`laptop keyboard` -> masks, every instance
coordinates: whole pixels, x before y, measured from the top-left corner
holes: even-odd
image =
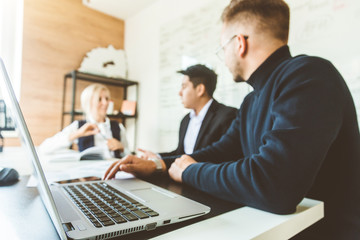
[[[158,216],[159,214],[151,209],[117,190],[104,182],[100,182],[98,183],[88,183],[80,185],[73,185],[65,186],[64,188],[71,198],[72,200],[90,221],[94,226],[98,228],[111,225],[124,223],[130,221],[135,221],[141,219]]]

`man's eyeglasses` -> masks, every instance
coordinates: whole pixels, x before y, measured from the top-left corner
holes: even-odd
[[[225,48],[234,38],[238,36],[239,35],[235,35],[233,36],[221,46],[216,50],[216,54],[222,62],[224,60],[225,56]],[[243,36],[245,40],[246,40],[250,37],[243,35],[245,36]]]

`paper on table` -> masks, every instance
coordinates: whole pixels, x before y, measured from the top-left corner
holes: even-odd
[[[104,155],[104,151],[108,151],[108,150],[98,146],[96,146],[88,148],[81,152],[75,150],[71,150],[69,149],[57,151],[51,154],[45,154],[40,152],[40,157],[43,161],[48,162],[64,162],[86,160],[103,160],[105,159]]]

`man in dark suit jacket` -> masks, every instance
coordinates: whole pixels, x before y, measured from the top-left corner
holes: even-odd
[[[191,112],[182,119],[180,126],[178,146],[176,150],[170,152],[158,153],[162,157],[186,154],[191,154],[192,152],[205,147],[219,140],[229,127],[236,115],[237,109],[226,106],[213,99],[213,94],[215,90],[217,81],[217,76],[215,72],[203,65],[198,64],[189,67],[185,70],[177,71],[184,75],[181,89],[179,93],[185,108],[191,109]],[[140,149],[138,149],[144,153],[145,157],[153,158],[154,156],[152,152]]]
[[[226,106],[220,103],[215,100],[214,99],[209,108],[201,125],[200,130],[195,143],[193,150],[194,151],[198,150],[207,146],[219,140],[229,127],[236,114],[236,109],[231,107]],[[190,112],[182,120],[180,125],[179,136],[179,140],[178,147],[174,151],[161,153],[160,154],[161,157],[180,155],[185,154],[184,147],[184,142],[185,136],[190,120]]]

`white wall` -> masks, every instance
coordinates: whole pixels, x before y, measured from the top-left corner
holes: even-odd
[[[159,34],[160,26],[166,23],[182,16],[188,13],[200,8],[210,1],[206,0],[184,0],[180,1],[176,0],[160,0],[125,22],[125,50],[128,56],[129,68],[129,79],[139,81],[138,117],[137,124],[137,146],[155,151],[159,151],[158,140],[158,116],[159,110],[158,106],[159,72]],[[177,136],[174,136],[174,141],[168,143],[167,150],[171,150],[177,145]],[[221,16],[213,16],[218,18]]]

